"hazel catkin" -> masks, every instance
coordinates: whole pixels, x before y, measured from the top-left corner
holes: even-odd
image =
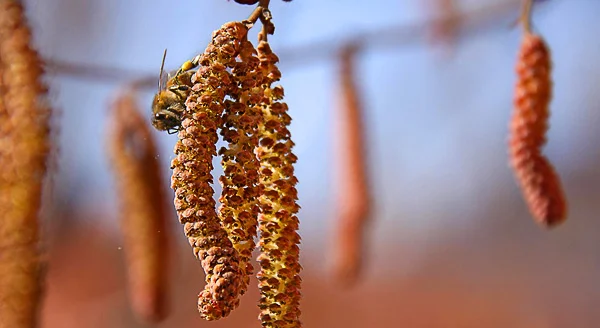
[[[41,204],[43,183],[47,170],[47,161],[52,147],[50,139],[50,119],[51,111],[46,102],[45,96],[48,89],[42,81],[42,59],[32,46],[32,37],[21,1],[0,0],[0,166],[0,206],[1,210],[0,219],[0,328],[32,328],[37,326],[43,279],[43,262],[39,244],[40,234],[39,212]]]
[[[228,144],[218,152],[222,157],[222,164],[225,174],[219,179],[223,188],[220,200],[221,204],[219,211],[221,222],[240,257],[240,265],[243,275],[242,294],[246,291],[253,268],[250,262],[255,245],[254,239],[257,234],[258,198],[260,193],[259,178],[258,172],[260,167],[254,151],[259,142],[258,127],[262,122],[262,116],[261,109],[258,104],[263,94],[262,77],[261,73],[258,69],[259,62],[253,45],[248,40],[244,40],[241,44],[238,60],[231,68],[233,82],[236,87],[231,88],[230,99],[225,101],[225,108],[221,122],[221,135]]]
[[[243,23],[232,22],[224,25],[213,33],[212,41],[206,49],[200,59],[201,68],[194,74],[192,91],[186,102],[186,108],[174,151],[176,155],[171,164],[173,170],[171,186],[175,192],[174,204],[180,221],[184,226],[184,231],[196,256],[200,260],[206,275],[206,287],[199,295],[198,307],[202,317],[208,320],[215,320],[228,315],[239,303],[243,273],[240,267],[240,258],[219,221],[213,197],[212,180],[212,157],[216,155],[217,131],[224,108],[224,99],[232,85],[230,73],[224,68],[233,64],[240,49],[240,43],[246,37],[247,29]]]
[[[157,147],[149,127],[135,104],[135,91],[128,89],[115,100],[111,113],[111,126],[108,143],[108,149],[115,176],[120,205],[119,212],[127,266],[129,297],[135,313],[142,319],[149,322],[159,322],[167,316],[168,260],[168,230],[166,204],[164,204],[165,195],[161,178],[159,161],[156,157]]]
[[[356,282],[363,266],[364,237],[367,224],[370,218],[371,203],[372,201],[369,188],[366,158],[365,130],[363,124],[363,108],[357,83],[357,76],[355,70],[355,60],[356,54],[359,49],[355,44],[343,49],[339,57],[340,106],[337,114],[335,139],[338,139],[336,147],[339,155],[336,171],[339,175],[336,182],[338,200],[335,247],[336,254],[335,271],[337,281],[347,286],[351,285]]]
[[[545,135],[548,128],[549,106],[552,95],[551,66],[551,59],[548,47],[540,36],[526,32],[523,38],[516,67],[518,79],[516,84],[514,100],[514,110],[510,126],[509,150],[510,162],[532,216],[543,226],[554,226],[564,221],[566,216],[566,203],[559,177],[548,160],[542,153],[541,149],[546,141]]]
[[[298,181],[294,174],[293,164],[298,160],[291,150],[294,145],[288,127],[292,121],[287,112],[287,104],[281,101],[284,95],[282,86],[271,86],[280,79],[281,75],[276,65],[278,59],[266,41],[261,41],[257,47],[261,70],[266,78],[262,108],[264,124],[259,125],[260,144],[256,152],[261,165],[260,180],[263,190],[260,200],[261,212],[259,219],[260,240],[258,245],[261,253],[258,258],[261,270],[258,274],[260,294],[259,307],[261,311],[259,318],[263,327],[280,328],[301,327],[299,306],[301,297],[300,290],[301,286],[299,256],[300,237],[297,232],[300,224],[296,215],[300,207],[297,203],[298,195],[295,187]]]

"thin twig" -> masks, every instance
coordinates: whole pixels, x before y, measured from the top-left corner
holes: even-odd
[[[247,26],[249,30],[263,14],[263,11],[266,9],[260,5],[254,9],[254,10],[249,17],[245,20],[242,22]]]
[[[448,17],[443,16],[421,22],[392,26],[356,34],[340,41],[338,37],[314,42],[306,45],[290,47],[279,52],[279,56],[288,69],[295,65],[304,67],[330,59],[348,44],[356,44],[361,43],[362,48],[367,50],[396,48],[402,46],[408,46],[428,41],[428,27],[434,24],[447,21]],[[156,74],[139,72],[112,67],[101,67],[88,64],[72,63],[51,58],[48,62],[48,68],[58,74],[70,77],[113,82],[135,81],[135,87],[150,89],[156,86]],[[483,32],[493,27],[507,27],[506,18],[514,14],[518,7],[519,0],[509,0],[501,3],[488,6],[466,13],[457,14],[452,18],[462,21],[461,31],[457,31],[457,35],[467,36]]]
[[[532,12],[533,0],[523,0],[523,6],[521,15],[520,20],[524,30],[527,33],[531,33],[531,16]]]

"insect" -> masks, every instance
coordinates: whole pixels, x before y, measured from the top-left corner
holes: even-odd
[[[179,130],[183,113],[185,109],[185,102],[190,92],[192,85],[191,78],[195,71],[191,70],[198,66],[200,56],[196,56],[191,60],[186,61],[176,72],[171,78],[171,74],[167,75],[166,84],[163,76],[163,72],[167,51],[165,48],[162,60],[158,84],[158,91],[153,100],[152,105],[152,124],[157,130],[166,131],[170,134],[174,134]]]

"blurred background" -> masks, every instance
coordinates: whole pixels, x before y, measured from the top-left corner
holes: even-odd
[[[546,153],[561,176],[569,204],[569,221],[551,232],[538,227],[530,216],[508,166],[506,144],[515,76],[513,68],[522,30],[512,27],[521,7],[516,0],[456,0],[456,10],[466,13],[498,8],[443,42],[436,42],[426,21],[446,13],[431,0],[367,1],[296,0],[290,3],[272,1],[271,9],[277,29],[270,43],[281,59],[282,82],[293,119],[291,130],[296,146],[302,244],[304,327],[565,327],[599,327],[600,277],[600,147],[595,143],[600,137],[600,63],[599,20],[600,2],[592,0],[542,0],[535,9],[534,28],[545,37],[553,52],[555,92]],[[152,86],[140,93],[139,104],[149,114],[164,47],[169,49],[166,68],[173,69],[205,48],[213,31],[227,21],[244,19],[253,8],[224,0],[130,1],[27,0],[26,4],[38,46],[46,59],[76,67],[102,67],[118,69],[116,76],[82,74],[52,65],[48,68],[52,100],[59,113],[59,148],[46,226],[50,265],[42,328],[145,327],[136,321],[127,302],[122,242],[119,230],[114,184],[106,154],[106,116],[114,96],[128,81],[149,77]],[[366,117],[367,158],[374,200],[365,268],[358,284],[352,289],[340,288],[331,272],[336,207],[332,176],[336,172],[332,131],[338,83],[336,51],[345,42],[366,34],[368,47],[359,53],[356,70]],[[203,322],[196,311],[196,298],[204,283],[202,270],[191,251],[173,211],[171,316],[158,327],[259,327],[256,287],[241,299],[241,307],[221,322]],[[169,164],[176,136],[156,132],[166,187],[170,176]]]

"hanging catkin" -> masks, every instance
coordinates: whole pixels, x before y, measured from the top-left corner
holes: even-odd
[[[49,139],[49,123],[50,111],[43,97],[46,93],[46,88],[41,79],[43,71],[40,56],[31,46],[32,38],[24,13],[21,1],[0,0],[0,166],[0,206],[1,210],[0,225],[0,328],[33,328],[37,326],[37,322],[43,274],[39,242],[39,225],[38,218],[41,201],[43,180],[47,170],[47,160],[51,145]]]
[[[427,7],[435,12],[439,17],[439,18],[432,20],[429,27],[429,37],[432,43],[432,44],[443,47],[444,52],[449,53],[455,45],[461,28],[461,22],[458,11],[456,0],[428,0]]]
[[[260,167],[254,151],[258,144],[258,127],[262,122],[261,109],[258,105],[264,92],[264,87],[261,82],[263,78],[261,73],[258,69],[259,62],[253,45],[248,40],[244,40],[241,44],[238,61],[232,65],[231,70],[234,86],[228,95],[232,98],[225,101],[225,108],[222,118],[221,134],[228,145],[220,149],[219,153],[222,157],[222,164],[225,174],[219,179],[223,188],[220,199],[221,205],[219,212],[222,224],[240,257],[240,265],[243,275],[242,294],[246,291],[253,268],[250,262],[255,245],[254,239],[257,234],[258,198],[260,191],[258,172]]]
[[[194,74],[192,91],[186,102],[186,108],[175,148],[176,157],[172,162],[172,187],[175,192],[174,204],[180,221],[196,256],[200,260],[206,275],[206,286],[199,296],[198,305],[201,316],[208,320],[214,320],[228,315],[239,303],[239,297],[243,288],[243,270],[240,266],[240,257],[228,237],[227,231],[222,227],[217,214],[213,197],[214,191],[212,187],[212,158],[216,155],[217,131],[224,109],[224,99],[233,85],[231,74],[227,71],[227,67],[233,65],[240,50],[241,42],[246,38],[247,28],[244,24],[237,22],[224,24],[219,30],[215,31],[211,42],[200,59],[201,68]]]
[[[118,97],[114,103],[111,113],[111,126],[108,143],[109,155],[114,171],[118,197],[120,205],[119,213],[124,242],[124,249],[128,271],[129,293],[133,308],[139,317],[150,322],[159,322],[167,316],[167,304],[168,234],[167,212],[164,201],[166,196],[160,174],[160,166],[157,157],[158,151],[150,128],[136,107],[134,90],[128,90]]]
[[[551,62],[549,50],[541,37],[526,31],[523,38],[516,68],[518,79],[515,90],[514,111],[510,126],[510,145],[509,149],[510,161],[531,213],[540,224],[547,226],[554,226],[565,220],[566,214],[566,204],[559,178],[552,166],[542,153],[541,149],[546,141],[545,135],[548,128],[549,106],[552,95],[551,68]]]
[[[336,122],[337,128],[335,137],[337,141],[336,148],[338,152],[338,169],[334,170],[339,174],[336,183],[338,196],[337,203],[337,211],[335,247],[335,272],[337,281],[345,285],[352,285],[358,277],[361,267],[365,231],[368,220],[371,205],[366,164],[366,156],[365,133],[363,125],[363,110],[358,88],[355,69],[355,58],[358,48],[355,44],[342,49],[339,59],[339,80],[340,84],[339,97],[340,102]]]
[[[259,216],[259,227],[260,235],[259,248],[261,252],[258,258],[261,270],[258,274],[259,286],[261,294],[259,305],[261,312],[259,318],[263,327],[280,328],[301,327],[299,305],[301,296],[300,291],[301,280],[299,274],[301,267],[299,263],[299,248],[300,238],[297,232],[299,224],[296,214],[300,208],[297,202],[296,180],[293,164],[298,160],[291,150],[294,145],[288,128],[292,118],[287,114],[288,106],[282,101],[284,94],[282,86],[272,86],[272,83],[279,81],[281,74],[276,65],[278,59],[266,41],[261,41],[257,47],[261,70],[266,78],[263,108],[264,124],[260,125],[260,146],[256,151],[261,164],[260,179],[263,190],[260,200],[262,212]]]

